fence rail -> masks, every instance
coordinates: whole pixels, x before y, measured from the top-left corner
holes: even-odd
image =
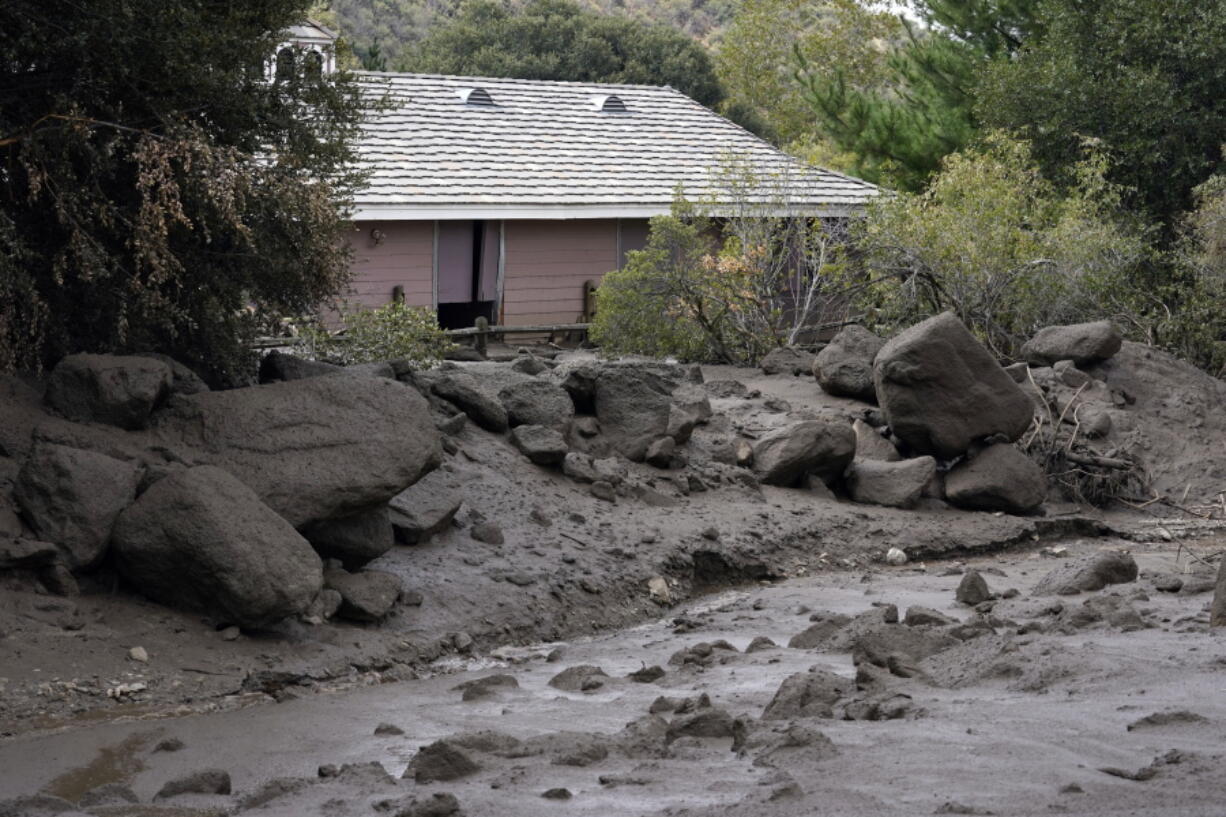
[[[499,337],[508,335],[551,334],[559,332],[577,332],[586,334],[592,324],[586,323],[522,326],[481,325],[458,329],[444,330],[445,335],[452,338],[473,338],[478,348],[483,349],[487,340],[491,337]],[[293,337],[278,338],[273,336],[254,339],[251,347],[257,350],[263,350],[298,346],[305,342],[303,338]]]

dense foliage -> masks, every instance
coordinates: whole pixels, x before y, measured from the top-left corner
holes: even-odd
[[[72,351],[161,350],[198,366],[215,379],[227,378],[243,360],[243,338],[265,314],[308,310],[342,286],[348,266],[341,239],[343,205],[358,178],[347,169],[362,102],[347,75],[325,76],[300,59],[274,83],[265,78],[265,60],[277,48],[278,33],[305,16],[305,0],[267,0],[258,4],[166,3],[159,0],[11,0],[0,9],[0,182],[0,368],[39,368]]]
[[[994,63],[979,91],[978,116],[988,124],[1014,131],[1034,144],[1035,155],[1049,178],[1067,183],[1084,138],[1095,138],[1113,155],[1109,178],[1131,190],[1130,203],[1170,231],[1193,202],[1194,190],[1219,167],[1226,128],[1226,0],[1117,0],[1105,7],[1079,0],[1045,0],[1038,10],[1045,27],[1013,60]]]
[[[1092,152],[1077,163],[1072,189],[1063,193],[1041,175],[1026,145],[993,133],[981,148],[952,154],[924,193],[881,199],[861,228],[861,244],[867,274],[874,283],[858,301],[872,322],[889,332],[950,309],[1002,358],[1015,358],[1022,343],[1043,326],[1111,317],[1125,329],[1144,333],[1149,328],[1150,296],[1139,284],[1152,257],[1146,232],[1127,220],[1120,208],[1120,191],[1105,180],[1107,165],[1103,156]]]
[[[438,363],[453,345],[438,324],[436,312],[431,308],[408,306],[398,301],[373,309],[348,309],[342,315],[343,331],[335,332],[320,324],[310,324],[301,330],[307,353],[317,360],[342,365],[402,360],[419,367]]]
[[[496,0],[473,0],[464,4],[455,18],[434,30],[403,59],[401,68],[419,72],[548,80],[670,85],[706,105],[715,106],[723,97],[709,54],[699,43],[675,29],[586,11],[571,0],[528,0],[522,9],[512,10]]]

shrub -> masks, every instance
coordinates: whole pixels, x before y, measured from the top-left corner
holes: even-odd
[[[950,309],[1002,358],[1015,358],[1021,345],[1043,326],[1113,317],[1127,331],[1144,336],[1149,332],[1158,306],[1143,279],[1153,271],[1154,255],[1147,230],[1121,216],[1120,190],[1106,182],[1107,158],[1091,149],[1078,167],[1076,185],[1063,194],[1040,174],[1027,144],[993,133],[977,148],[949,156],[925,193],[884,198],[873,206],[859,233],[868,283],[857,302],[883,330],[891,331]]]
[[[302,331],[308,354],[315,359],[340,365],[399,360],[405,360],[416,366],[429,366],[438,362],[453,345],[439,325],[434,311],[428,308],[407,306],[396,301],[379,308],[343,310],[344,330],[333,334],[320,324],[308,326]]]

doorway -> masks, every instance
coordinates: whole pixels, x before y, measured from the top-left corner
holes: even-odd
[[[443,329],[454,329],[472,327],[479,316],[494,324],[501,249],[501,223],[496,221],[438,221],[436,277],[438,321]]]

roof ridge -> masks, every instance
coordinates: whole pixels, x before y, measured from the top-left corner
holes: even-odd
[[[542,80],[506,77],[495,77],[412,72],[385,72],[361,70],[353,72],[359,79],[366,76],[393,79],[399,78],[410,79],[439,79],[469,81],[477,82],[481,81],[529,85],[600,88],[619,88],[672,91],[680,94],[676,89],[668,85],[660,85],[625,83],[605,83],[555,80]],[[689,99],[685,94],[681,94]]]

